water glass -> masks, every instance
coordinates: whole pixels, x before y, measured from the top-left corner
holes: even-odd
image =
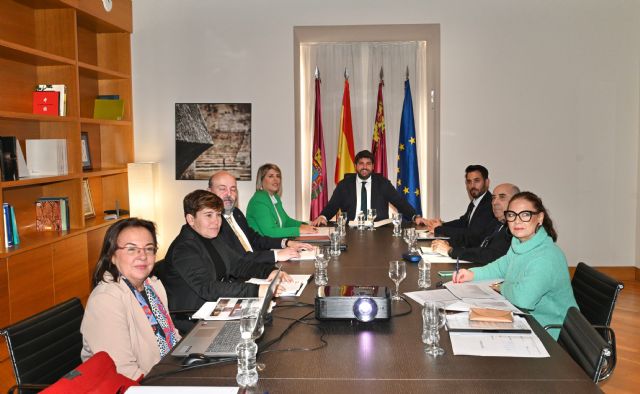
[[[346,234],[347,214],[346,212],[339,212],[336,216],[336,221],[340,232],[341,238],[345,238]]]
[[[403,300],[402,299],[399,293],[399,286],[400,282],[405,279],[406,275],[406,265],[404,261],[389,261],[389,276],[391,280],[395,283],[395,291],[392,295],[392,300],[397,301]]]
[[[397,212],[392,214],[392,222],[394,227],[393,230],[393,236],[396,237],[400,237],[401,235],[401,225],[403,217],[402,213]]]
[[[330,256],[335,257],[339,256],[341,253],[341,248],[340,250],[341,242],[341,235],[338,227],[334,229],[330,230],[329,234],[330,240]]]
[[[375,230],[374,222],[377,215],[377,213],[376,209],[372,208],[367,210],[367,220],[369,228],[370,232],[371,231]]]
[[[240,327],[241,337],[244,339],[252,339],[255,333],[255,330],[258,323],[260,312],[260,308],[256,306],[252,303],[245,305],[241,311]]]
[[[357,224],[357,229],[361,231],[365,229],[365,214],[363,211],[359,211],[356,216]]]
[[[444,354],[446,352],[439,345],[439,331],[446,323],[446,312],[442,303],[434,301],[426,301],[423,305],[422,311],[423,327],[422,339],[425,344],[425,352],[430,355],[436,357]]]
[[[405,231],[404,239],[405,241],[408,245],[408,250],[410,254],[417,254],[418,252],[416,244],[417,238],[417,234],[415,230],[415,228],[406,228]]]
[[[315,261],[315,271],[314,278],[316,286],[323,286],[328,284],[327,268],[330,257],[328,248],[324,246],[316,248]]]

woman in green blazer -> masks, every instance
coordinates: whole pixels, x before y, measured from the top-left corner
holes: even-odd
[[[258,169],[256,180],[256,191],[249,202],[247,209],[247,220],[250,226],[261,235],[266,236],[279,238],[292,237],[296,237],[301,234],[317,232],[317,229],[303,222],[298,221],[289,217],[284,209],[280,198],[281,192],[281,170],[274,164],[265,164]]]

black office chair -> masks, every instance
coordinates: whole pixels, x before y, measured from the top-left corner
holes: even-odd
[[[558,342],[580,366],[595,383],[602,381],[611,375],[616,364],[612,362],[613,353],[611,346],[589,322],[577,308],[571,307],[567,312],[565,319],[562,325],[548,325],[544,329],[555,328],[560,328],[560,333],[558,338]],[[605,327],[609,332],[615,344],[615,334],[609,327]]]
[[[613,364],[612,371],[617,361],[617,353],[616,349],[615,338],[611,338],[609,333],[613,331],[607,329],[610,325],[613,313],[618,296],[624,287],[622,283],[602,273],[582,262],[577,265],[572,281],[572,285],[574,296],[582,314],[596,329],[611,346],[612,356],[611,363]],[[605,379],[609,376],[605,376],[601,379]]]
[[[624,287],[622,283],[596,270],[581,261],[577,266],[571,283],[576,301],[582,313],[592,325],[610,326],[613,312],[617,298],[620,292]]]
[[[82,304],[78,298],[74,298],[0,330],[0,334],[6,338],[7,345],[17,384],[10,389],[9,393],[17,390],[22,393],[40,390],[55,382],[67,373],[81,364],[82,336],[80,332],[80,327],[84,312]]]
[[[192,315],[198,310],[170,310],[169,312],[172,319],[181,336],[185,336],[191,329],[196,324],[190,322]],[[156,262],[152,271],[152,276],[156,276],[163,283],[166,276],[166,269],[165,260],[161,259]]]

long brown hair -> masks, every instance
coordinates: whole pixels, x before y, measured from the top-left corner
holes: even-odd
[[[558,235],[554,228],[553,223],[548,211],[544,206],[541,200],[537,195],[533,193],[528,191],[524,191],[516,194],[510,199],[509,205],[514,201],[518,199],[523,199],[530,202],[533,206],[535,211],[538,212],[544,213],[544,216],[542,224],[547,233],[552,239],[555,243],[557,241]]]

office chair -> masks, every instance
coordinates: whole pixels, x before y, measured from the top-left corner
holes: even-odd
[[[175,325],[177,323],[176,327],[181,335],[181,336],[185,336],[192,327],[192,324],[188,327],[185,325],[178,322],[183,321],[187,321],[191,320],[191,316],[198,310],[184,309],[186,310],[174,310],[170,309],[169,313]],[[166,269],[165,260],[161,259],[156,262],[152,271],[151,276],[156,276],[162,283],[166,275]]]
[[[82,304],[78,298],[73,298],[62,303],[0,330],[0,334],[6,338],[7,345],[17,384],[10,389],[10,393],[17,389],[20,392],[35,390],[41,390],[81,364],[82,336],[80,332],[80,327],[84,312]]]
[[[597,330],[610,345],[613,354],[611,362],[614,368],[617,361],[617,353],[615,343],[615,339],[609,336],[610,331],[605,328],[610,326],[613,312],[617,298],[620,292],[624,287],[622,283],[598,271],[585,263],[581,262],[577,266],[572,281],[572,285],[574,296],[582,314]],[[607,379],[607,375],[602,379]]]
[[[571,307],[567,312],[565,319],[562,325],[551,325],[545,326],[545,329],[552,328],[560,328],[560,333],[558,339],[558,343],[589,376],[596,383],[602,381],[611,375],[616,364],[612,362],[613,353],[610,345],[590,323],[577,308]],[[615,344],[615,333],[608,327],[603,327],[610,331],[610,335]]]

